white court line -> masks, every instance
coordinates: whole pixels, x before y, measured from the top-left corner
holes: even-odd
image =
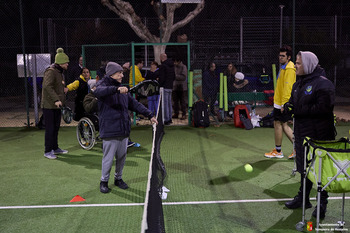
[[[112,204],[114,203],[110,204],[82,204],[60,205],[43,205],[21,206],[0,206],[0,210],[3,209],[27,209],[50,208],[61,208],[82,207],[113,207],[118,206],[116,207],[125,206],[142,206],[145,204],[143,203],[118,203]],[[282,198],[280,199],[259,199],[237,200],[233,200],[211,201],[201,201],[179,202],[163,202],[163,205],[191,205],[212,204],[221,204],[240,203],[244,203],[271,202],[275,202],[288,201],[292,199],[290,198]],[[330,197],[327,199],[331,200],[335,200],[342,199],[342,197]],[[310,200],[316,200],[316,198],[310,198]],[[345,199],[350,199],[350,197],[345,197]]]

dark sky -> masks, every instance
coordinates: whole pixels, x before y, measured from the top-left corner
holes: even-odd
[[[0,0],[0,14],[2,29],[0,36],[0,47],[9,47],[21,45],[21,33],[20,18],[19,1],[22,1],[26,44],[36,43],[39,39],[39,18],[114,18],[118,17],[101,4],[100,0],[17,0],[12,1],[6,0]],[[285,5],[283,16],[292,16],[293,0],[207,0],[205,8],[199,17],[215,19],[235,17],[276,16],[280,16],[280,10],[279,5]],[[331,15],[350,15],[350,1],[346,0],[337,0],[333,1],[327,0],[296,0],[296,16],[314,15],[322,16]],[[131,0],[137,14],[141,17],[155,17],[152,7],[148,4],[149,0]],[[177,10],[176,15],[186,14],[189,10]],[[190,4],[186,6],[192,10],[195,4]]]

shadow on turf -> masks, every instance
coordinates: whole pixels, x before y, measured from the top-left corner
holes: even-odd
[[[228,183],[247,180],[251,179],[260,175],[260,173],[264,171],[278,161],[275,160],[262,160],[251,164],[254,169],[252,173],[251,171],[250,173],[245,171],[244,166],[241,166],[233,170],[226,176],[219,177],[211,180],[209,180],[209,185],[223,185]]]

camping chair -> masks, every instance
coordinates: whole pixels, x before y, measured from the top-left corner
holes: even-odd
[[[320,206],[321,192],[324,190],[331,193],[342,193],[342,211],[341,220],[337,222],[339,228],[343,228],[345,223],[344,218],[345,192],[350,192],[350,142],[348,138],[340,138],[339,140],[323,141],[313,140],[307,137],[304,141],[303,145],[305,146],[304,167],[304,175],[303,202],[302,221],[295,226],[297,230],[301,231],[305,225],[305,191],[306,177],[315,184],[317,185],[317,210],[316,233],[319,229],[320,215]]]

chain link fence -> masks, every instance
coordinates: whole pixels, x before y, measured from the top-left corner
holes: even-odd
[[[224,72],[231,62],[238,71],[244,73],[249,82],[245,88],[246,92],[261,92],[273,89],[272,76],[274,63],[278,73],[278,55],[280,44],[286,44],[294,47],[294,55],[301,50],[313,51],[318,57],[321,65],[325,68],[328,77],[336,86],[337,105],[350,106],[350,29],[346,26],[350,20],[350,16],[344,16],[342,12],[349,14],[346,9],[350,7],[348,3],[342,3],[342,9],[338,15],[335,9],[339,9],[339,3],[327,3],[329,14],[321,16],[312,16],[301,12],[300,5],[295,14],[295,21],[290,4],[284,8],[267,3],[247,6],[227,3],[220,5],[206,4],[206,9],[187,25],[173,33],[169,42],[184,42],[183,39],[190,41],[190,64],[191,70],[196,70],[197,74],[203,74],[208,68],[210,63],[215,62],[217,73]],[[24,37],[32,37],[36,34],[36,42],[21,44],[21,37],[20,28],[5,28],[6,38],[1,37],[0,51],[3,56],[0,59],[0,72],[3,76],[0,80],[0,112],[1,118],[0,127],[32,125],[37,124],[34,112],[34,97],[40,105],[41,76],[36,79],[38,95],[33,97],[33,77],[18,78],[16,55],[26,53],[50,53],[52,62],[57,48],[62,47],[70,58],[70,67],[76,66],[82,53],[82,45],[101,44],[128,44],[132,42],[143,42],[124,20],[113,18],[76,18],[80,15],[72,15],[72,19],[66,18],[40,18],[36,26],[32,25],[29,31],[24,30]],[[93,70],[99,65],[101,60],[130,61],[131,56],[128,50],[120,49],[116,51],[105,49],[103,50],[104,57],[93,56],[93,50],[85,59],[85,65]],[[159,35],[159,22],[157,18],[151,17],[142,17],[142,21],[154,34]],[[153,60],[153,51],[142,47],[135,50],[136,57],[140,57],[147,62]],[[183,48],[175,49],[170,47],[165,51],[171,54],[170,57],[183,56],[184,63],[187,64],[187,57],[183,52]],[[303,1],[297,3],[304,6],[304,13],[316,6],[310,1]],[[72,70],[68,69],[66,76],[68,84],[76,78],[71,76]],[[69,102],[74,102],[74,95],[68,97]],[[274,14],[266,15],[263,10],[269,12]],[[125,54],[122,56],[116,57],[116,54]],[[316,7],[323,7],[322,3]],[[39,116],[41,114],[39,105]],[[268,104],[265,100],[264,105]]]

